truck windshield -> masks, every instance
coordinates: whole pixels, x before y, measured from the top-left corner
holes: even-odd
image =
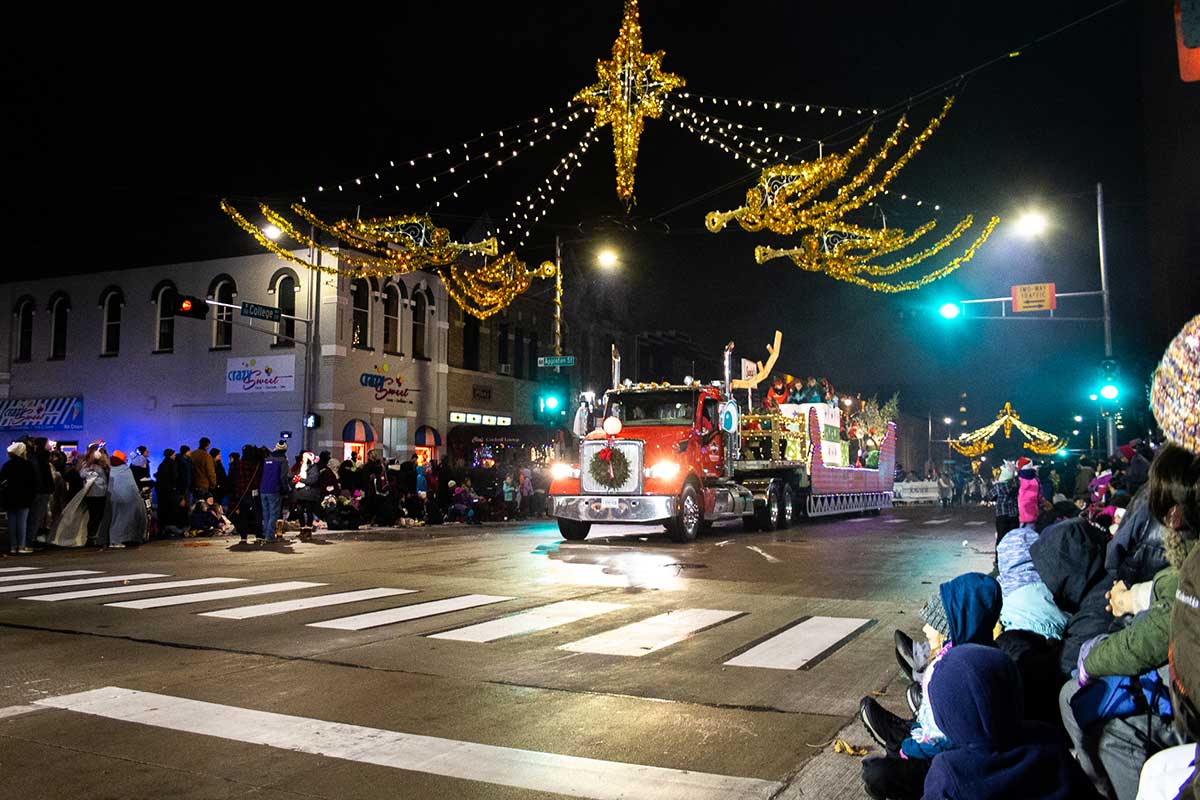
[[[683,391],[650,391],[648,392],[623,392],[609,398],[606,416],[615,415],[624,423],[630,425],[693,425],[695,418],[696,393]]]

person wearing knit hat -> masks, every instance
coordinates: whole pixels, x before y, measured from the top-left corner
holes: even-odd
[[[1186,323],[1167,348],[1159,365],[1155,371],[1151,391],[1151,405],[1155,418],[1168,441],[1194,453],[1200,453],[1200,314]]]
[[[7,513],[9,537],[9,554],[29,554],[33,552],[28,546],[26,529],[30,509],[34,502],[36,491],[36,474],[33,466],[27,457],[26,445],[20,441],[10,444],[7,450],[9,458],[0,470],[0,483],[4,484],[3,505]]]

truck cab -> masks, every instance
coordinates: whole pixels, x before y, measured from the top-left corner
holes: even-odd
[[[584,539],[594,523],[663,523],[675,541],[689,541],[716,519],[738,517],[753,512],[753,497],[732,482],[733,434],[721,431],[720,416],[723,395],[718,387],[690,383],[678,385],[655,383],[628,385],[608,391],[604,400],[603,428],[582,439],[577,463],[555,465],[550,493],[551,508],[565,539]]]

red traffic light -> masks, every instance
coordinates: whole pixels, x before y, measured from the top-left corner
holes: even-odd
[[[180,310],[184,312],[191,311],[193,305],[191,299],[183,299],[180,305]]]
[[[173,311],[175,316],[198,319],[203,319],[207,318],[209,306],[207,301],[198,297],[186,295],[177,295],[174,300],[173,307]]]

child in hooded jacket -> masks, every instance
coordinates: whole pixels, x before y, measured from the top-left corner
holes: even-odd
[[[1023,457],[1017,461],[1019,486],[1018,493],[1018,513],[1019,521],[1022,526],[1034,524],[1037,520],[1040,510],[1041,489],[1037,473],[1037,469],[1028,458]]]

